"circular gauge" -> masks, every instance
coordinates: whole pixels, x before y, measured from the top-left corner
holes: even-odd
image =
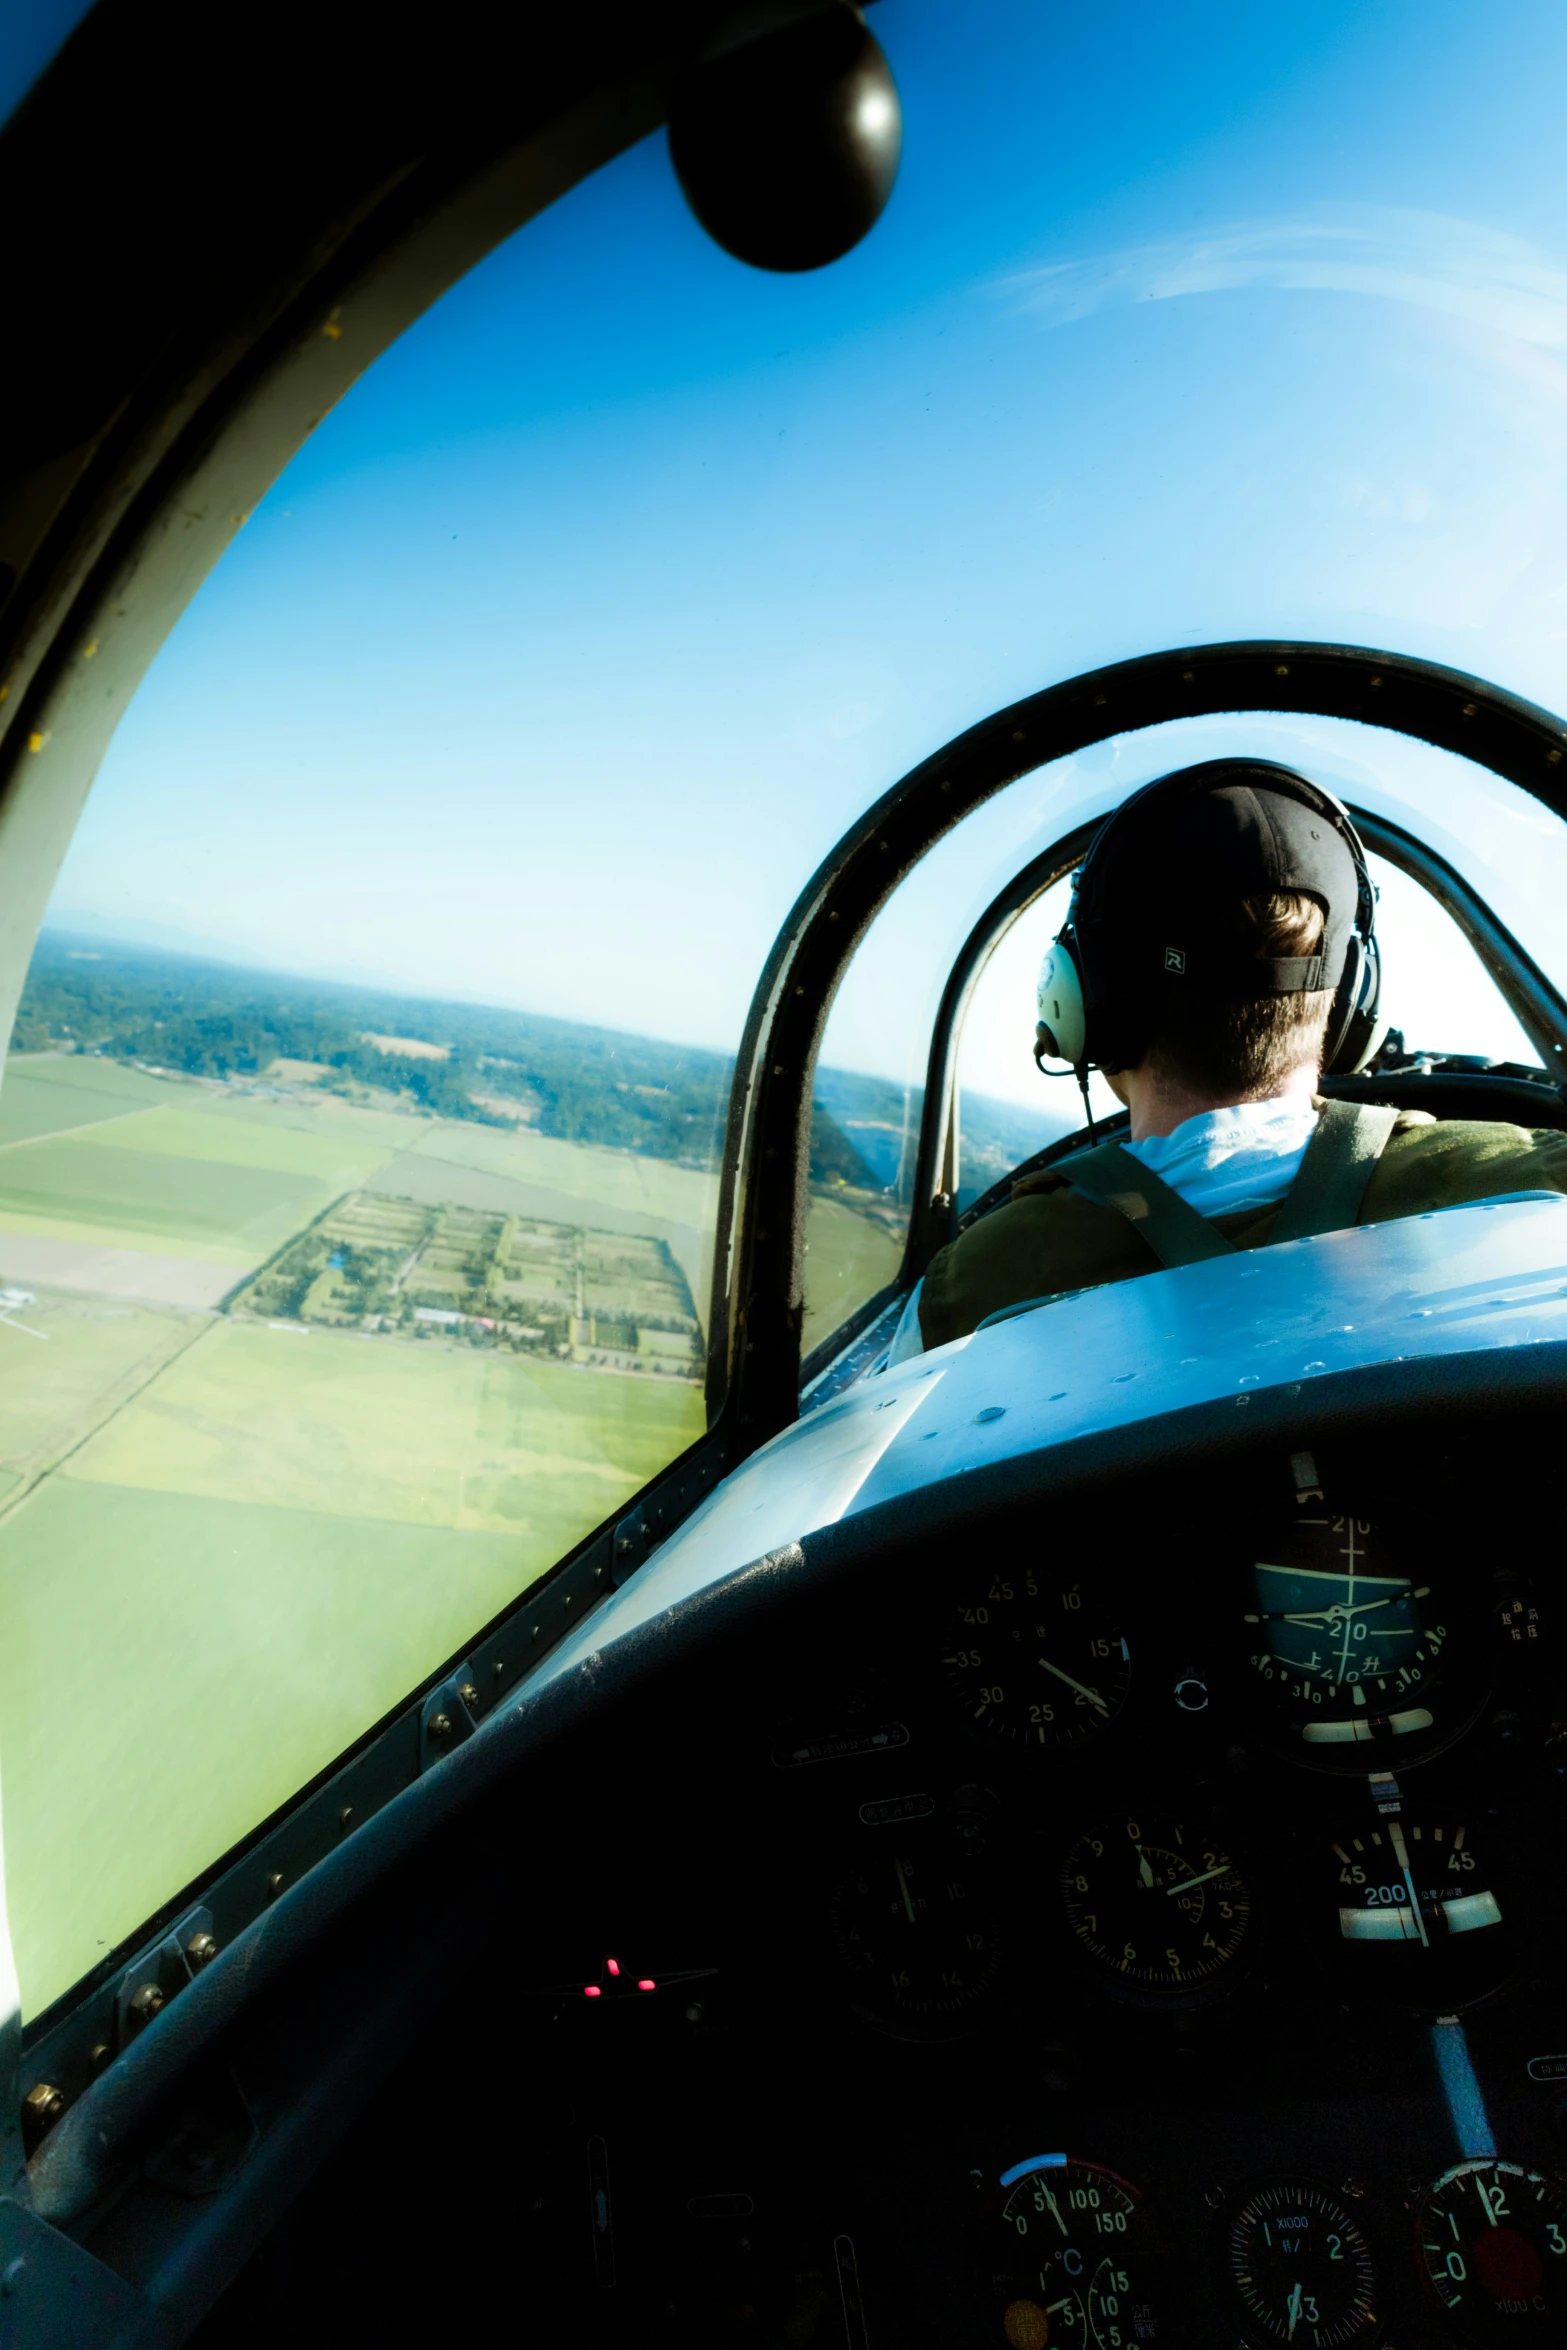
[[[1288,2344],[1299,2350],[1343,2350],[1375,2341],[1380,2331],[1375,2274],[1369,2248],[1358,2224],[1338,2199],[1313,2184],[1279,2182],[1258,2187],[1235,2211],[1225,2241],[1225,2270],[1247,2340],[1259,2345]]]
[[[996,2350],[1041,2350],[1058,2343],[1109,2350],[1170,2339],[1161,2309],[1163,2257],[1138,2195],[1125,2181],[1097,2165],[1057,2155],[1041,2157],[1002,2176],[1006,2194],[992,2238],[993,2261],[986,2285],[998,2321],[988,2335]]]
[[[1567,2191],[1554,2181],[1512,2163],[1489,2158],[1464,2162],[1442,2175],[1421,2199],[1417,2227],[1419,2258],[1428,2287],[1459,2332],[1474,2344],[1558,2343],[1567,2338]]]
[[[1424,2005],[1456,2006],[1494,1989],[1512,1968],[1512,1937],[1493,1871],[1465,1821],[1391,1815],[1340,1836],[1329,1849],[1337,1895],[1338,1936],[1361,1981]]]
[[[1319,1761],[1356,1760],[1355,1748],[1430,1732],[1437,1727],[1433,1686],[1453,1631],[1453,1615],[1436,1574],[1403,1558],[1371,1520],[1338,1513],[1313,1498],[1298,1516],[1271,1529],[1257,1545],[1244,1624],[1249,1665],[1293,1730]]]
[[[953,1710],[988,1737],[1022,1746],[1066,1747],[1084,1742],[1108,1728],[1124,1707],[1130,1687],[1130,1652],[1110,1596],[1098,1580],[1085,1592],[1080,1578],[1031,1568],[998,1568],[974,1577],[945,1615],[941,1661]]]
[[[1068,1852],[1060,1873],[1061,1894],[1072,1933],[1118,1988],[1130,1996],[1181,1997],[1205,1990],[1239,1958],[1250,1920],[1250,1896],[1222,1838],[1196,1824],[1146,1813],[1113,1818],[1081,1833]]]
[[[994,1987],[1002,1968],[1003,1948],[985,1878],[973,1865],[906,1846],[878,1852],[839,1880],[830,1904],[829,1927],[833,1948],[857,2006],[878,2023],[923,2037],[959,2031]]]

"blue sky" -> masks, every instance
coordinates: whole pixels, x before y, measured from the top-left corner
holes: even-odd
[[[1567,706],[1567,204],[1556,114],[1567,67],[1567,16],[1546,5],[1159,6],[1123,0],[1073,15],[1026,0],[883,0],[871,15],[904,93],[905,164],[885,219],[861,248],[828,272],[788,279],[747,271],[707,242],[680,202],[661,136],[646,141],[517,235],[399,342],[308,443],[179,624],[115,740],[56,896],[57,916],[136,922],[250,959],[498,1000],[718,1045],[733,1043],[768,942],[805,876],[860,807],[938,743],[999,704],[1086,666],[1171,643],[1270,633],[1359,640],[1437,657]],[[892,1067],[874,1020],[838,1027],[843,1059]],[[917,939],[889,984],[909,1002],[922,982]],[[1543,953],[1551,905],[1511,909]]]
[[[0,121],[6,119],[87,11],[85,0],[10,0],[0,14]]]

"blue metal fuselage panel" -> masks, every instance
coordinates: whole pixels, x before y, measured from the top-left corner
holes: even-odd
[[[732,1473],[626,1585],[539,1665],[535,1687],[742,1566],[842,1519],[988,1466],[1228,1398],[1239,1408],[1270,1390],[1303,1395],[1313,1380],[1378,1366],[1513,1349],[1567,1339],[1567,1198],[1531,1194],[1338,1232],[1145,1276],[1056,1300],[862,1381],[780,1434]]]

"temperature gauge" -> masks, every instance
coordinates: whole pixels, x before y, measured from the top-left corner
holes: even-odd
[[[1171,2340],[1163,2310],[1163,2256],[1138,2195],[1124,2180],[1097,2165],[1058,2154],[1034,2157],[1003,2173],[999,2226],[992,2220],[993,2250],[985,2284],[995,2317],[986,2339],[997,2350],[1045,2350],[1052,2345],[1075,2345],[1077,2350],[1120,2350],[1132,2344],[1158,2344]]]
[[[1559,2345],[1567,2336],[1567,2191],[1552,2180],[1509,2162],[1483,2158],[1460,2164],[1437,2180],[1421,2200],[1417,2225],[1418,2255],[1428,2289],[1464,2338],[1475,2344]]]
[[[1315,2185],[1291,2181],[1266,2184],[1249,2195],[1234,2214],[1225,2239],[1225,2268],[1237,2318],[1249,2343],[1295,2345],[1297,2350],[1357,2350],[1380,2336],[1376,2283],[1370,2250],[1357,2223],[1339,2199]]]
[[[1131,1679],[1130,1650],[1102,1577],[1085,1587],[1080,1578],[1029,1566],[998,1566],[972,1578],[946,1613],[941,1657],[952,1709],[986,1737],[1022,1747],[1058,1749],[1084,1743],[1110,1728],[1126,1703]]]

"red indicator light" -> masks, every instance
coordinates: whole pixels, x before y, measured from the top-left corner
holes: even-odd
[[[638,1990],[649,1992],[656,1989],[656,1982],[652,1979],[639,1979],[637,1986]]]
[[[583,1986],[583,1995],[591,2000],[601,1997],[601,1987],[593,1983]]]
[[[618,1962],[610,1957],[607,1961],[607,1970],[610,1976],[619,1978],[620,1970]]]

